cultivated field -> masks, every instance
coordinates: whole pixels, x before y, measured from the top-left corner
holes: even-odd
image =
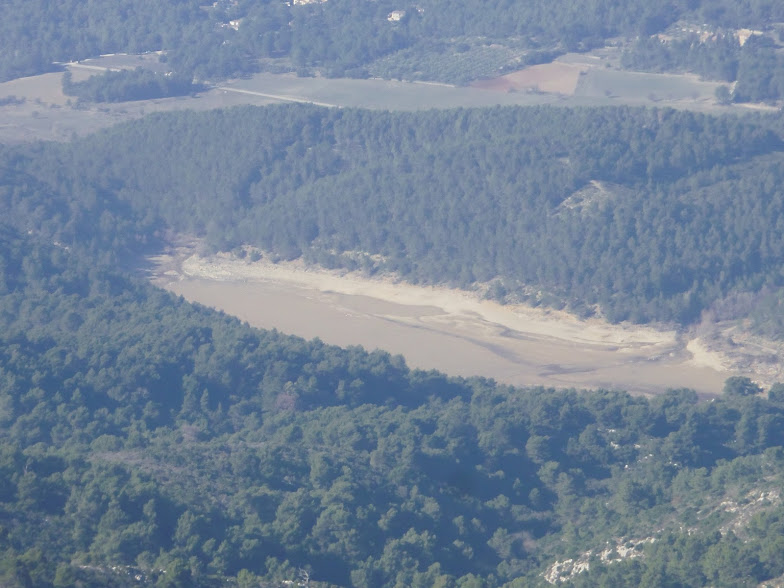
[[[715,90],[723,83],[701,81],[697,76],[685,75],[642,73],[599,68],[590,68],[581,76],[575,91],[576,96],[593,97],[605,97],[620,101],[648,102],[653,104],[679,102],[686,102],[697,105],[713,106],[715,102]]]
[[[67,64],[70,70],[77,69],[99,71],[107,69],[117,70],[142,68],[153,71],[163,73],[167,72],[169,68],[166,64],[160,62],[159,57],[161,52],[152,52],[141,54],[112,54],[106,55],[93,59],[84,60],[80,62],[72,62]]]
[[[716,112],[736,112],[743,109],[716,106],[713,93],[718,83],[702,82],[691,76],[644,74],[603,69],[582,64],[554,62],[530,67],[510,74],[475,83],[467,87],[458,87],[442,84],[373,79],[368,80],[314,78],[299,78],[292,74],[258,74],[248,79],[221,84],[222,89],[259,92],[263,95],[335,106],[396,110],[415,110],[432,108],[483,107],[501,105],[525,105],[545,104],[565,106],[636,105],[662,106]]]
[[[568,54],[551,63],[532,66],[506,75],[473,83],[473,87],[504,92],[531,92],[557,94],[568,97],[567,103],[600,105],[615,104],[662,106],[719,112],[733,110],[729,108],[723,109],[716,104],[715,91],[721,83],[703,81],[692,75],[656,74],[633,72],[616,69],[608,66],[614,61],[611,57],[592,55]]]
[[[446,84],[375,79],[367,80],[316,78],[300,78],[290,74],[258,74],[251,78],[221,85],[222,89],[261,92],[287,99],[293,98],[335,106],[390,110],[415,110],[436,108],[481,107],[501,105],[525,105],[555,103],[559,98],[550,94],[541,96],[484,91],[478,88],[450,86]]]
[[[467,87],[457,87],[444,84],[374,79],[369,80],[313,78],[300,78],[292,74],[258,74],[250,78],[225,82],[196,96],[109,104],[76,104],[61,92],[62,73],[53,73],[0,83],[0,100],[14,96],[22,102],[0,105],[0,142],[9,143],[34,140],[65,140],[156,111],[223,108],[242,104],[261,105],[284,102],[301,102],[336,107],[350,107],[393,110],[547,104],[563,106],[636,105],[664,106],[715,112],[745,112],[746,108],[716,106],[713,95],[716,83],[702,82],[691,76],[644,74],[607,69],[605,58],[589,55],[567,55],[553,63],[535,66]],[[88,60],[68,66],[76,82],[106,69],[143,67],[158,70],[162,67],[154,53],[140,56],[114,55]]]
[[[448,44],[439,43],[431,44],[425,43],[406,48],[379,59],[368,66],[369,76],[390,79],[425,80],[464,85],[475,80],[497,75],[499,71],[508,71],[519,64],[528,51],[521,49],[493,43],[488,44],[485,39],[477,38],[452,39]]]
[[[724,378],[737,373],[748,374],[766,383],[782,379],[776,367],[754,358],[770,356],[767,345],[754,340],[733,348],[734,358],[721,343],[634,327],[618,327],[586,322],[552,311],[503,307],[474,299],[464,292],[385,284],[294,267],[264,265],[265,276],[239,274],[216,280],[196,259],[185,270],[175,262],[172,277],[159,272],[159,282],[191,299],[225,310],[255,324],[343,345],[358,344],[404,354],[412,366],[441,369],[450,374],[491,376],[508,383],[562,386],[618,387],[639,392],[656,392],[670,386],[689,386],[707,394],[719,391]],[[718,109],[710,99],[715,85],[684,76],[665,76],[614,71],[601,67],[602,60],[583,57],[525,69],[481,88],[380,80],[301,78],[288,74],[264,74],[224,83],[197,96],[112,104],[78,105],[62,93],[60,72],[0,83],[0,142],[7,143],[44,139],[64,140],[156,111],[223,108],[241,104],[261,105],[284,102],[302,102],[334,107],[359,107],[397,110],[542,104],[562,105],[645,104],[742,113],[740,107]],[[133,67],[155,62],[152,56],[109,56],[70,67],[77,81],[105,68]],[[538,92],[525,92],[534,83]]]
[[[518,91],[532,91],[561,94],[568,96],[574,95],[581,74],[585,73],[589,68],[585,66],[556,62],[532,66],[525,69],[492,79],[479,81],[472,84],[473,87],[491,90],[511,92]]]

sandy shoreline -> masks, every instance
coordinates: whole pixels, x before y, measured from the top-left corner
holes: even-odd
[[[504,305],[488,300],[480,300],[473,293],[444,287],[414,285],[386,278],[368,278],[356,272],[339,272],[308,267],[302,262],[273,263],[266,260],[247,262],[225,253],[208,258],[192,255],[183,260],[180,267],[183,277],[221,281],[268,281],[294,284],[300,287],[355,296],[364,296],[407,306],[430,306],[438,308],[451,315],[474,315],[482,320],[531,335],[590,345],[625,349],[661,346],[667,348],[677,343],[677,334],[673,331],[659,331],[649,327],[611,325],[599,320],[582,320],[570,314],[550,309],[542,309],[518,305]]]
[[[705,395],[720,393],[723,382],[732,372],[724,358],[697,339],[689,340],[676,332],[629,324],[613,325],[596,318],[584,320],[564,312],[518,305],[503,306],[493,301],[480,299],[475,293],[441,287],[411,285],[386,277],[372,279],[356,272],[334,271],[310,267],[299,261],[273,263],[265,258],[254,262],[228,254],[201,257],[191,245],[153,259],[152,282],[195,302],[220,309],[260,328],[271,328],[308,338],[318,337],[328,343],[340,345],[362,345],[369,349],[379,348],[404,355],[409,366],[427,369],[437,369],[452,375],[483,375],[508,384],[623,389],[638,393],[659,393],[668,388],[690,387]]]

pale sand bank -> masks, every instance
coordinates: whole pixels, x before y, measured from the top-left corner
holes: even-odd
[[[721,353],[716,351],[712,351],[707,348],[701,338],[697,337],[688,341],[686,348],[692,355],[692,364],[696,366],[702,366],[710,368],[720,372],[727,371],[729,362],[727,358]]]
[[[265,260],[250,262],[225,254],[204,258],[182,249],[177,255],[157,257],[154,282],[190,300],[220,309],[258,327],[271,328],[308,338],[317,337],[328,343],[340,345],[362,345],[369,349],[379,348],[404,355],[409,366],[443,371],[452,375],[482,375],[513,385],[541,385],[561,387],[599,387],[618,388],[640,393],[656,393],[672,387],[691,387],[704,394],[718,394],[730,373],[718,362],[704,359],[711,355],[696,342],[683,342],[676,332],[635,325],[612,325],[597,319],[582,320],[564,312],[521,306],[505,306],[479,298],[472,293],[440,287],[424,287],[348,273],[309,268],[300,262],[272,263]]]

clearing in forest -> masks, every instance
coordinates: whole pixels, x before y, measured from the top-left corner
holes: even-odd
[[[508,92],[521,91],[536,91],[548,93],[554,93],[571,96],[575,93],[580,75],[588,70],[588,65],[554,62],[546,64],[536,65],[508,74],[496,78],[474,82],[472,86],[477,88]]]

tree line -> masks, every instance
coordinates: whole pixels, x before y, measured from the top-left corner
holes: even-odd
[[[140,68],[133,70],[109,71],[102,74],[94,75],[81,82],[73,82],[71,72],[65,72],[62,82],[63,93],[83,101],[100,102],[116,102],[155,99],[193,94],[204,88],[202,84],[194,84],[191,78],[173,74],[160,74]]]

